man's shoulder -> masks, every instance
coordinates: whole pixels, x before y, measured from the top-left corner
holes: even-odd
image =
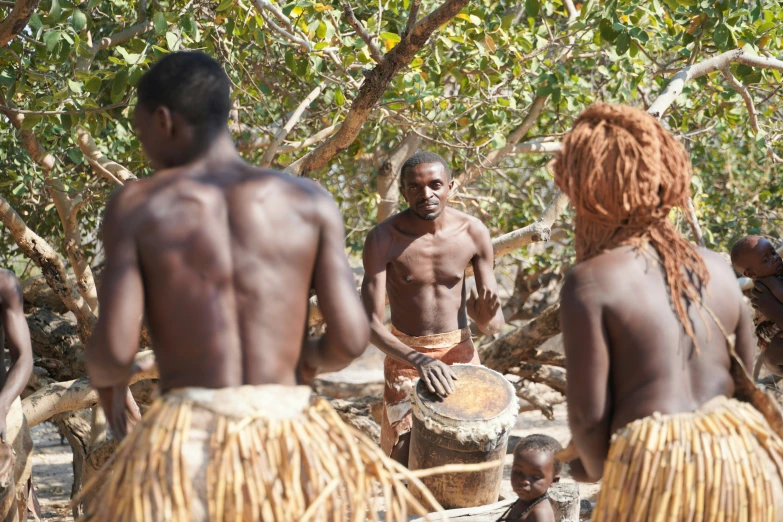
[[[21,284],[13,271],[8,269],[0,268],[0,296],[3,300],[7,299],[9,295],[18,295],[21,291]]]

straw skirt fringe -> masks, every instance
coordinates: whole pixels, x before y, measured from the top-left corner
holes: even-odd
[[[366,436],[344,423],[325,400],[313,396],[299,414],[291,416],[228,416],[174,394],[161,397],[152,404],[142,420],[121,444],[112,459],[83,490],[86,501],[84,521],[142,522],[253,521],[377,521],[380,497],[384,504],[386,522],[404,522],[410,514],[424,515],[441,508],[426,488],[402,466],[392,461]],[[403,477],[411,488],[420,488],[432,506],[422,506],[403,483]]]
[[[783,441],[772,432],[763,416],[749,404],[718,396],[693,413],[670,415],[656,414],[633,422],[614,434],[604,469],[604,476],[592,522],[690,521],[778,521],[783,514],[779,509],[783,468]]]

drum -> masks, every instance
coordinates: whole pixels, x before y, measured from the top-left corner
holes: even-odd
[[[423,382],[419,381],[413,394],[413,419],[409,463],[410,470],[422,469],[451,464],[483,463],[503,459],[506,453],[509,432],[516,422],[518,411],[518,404],[513,386],[499,373],[482,366],[470,365],[453,365],[452,369],[456,375],[455,391],[446,398],[430,393]],[[489,504],[498,501],[504,467],[500,465],[496,468],[475,472],[439,474],[421,479],[445,509],[463,508]]]

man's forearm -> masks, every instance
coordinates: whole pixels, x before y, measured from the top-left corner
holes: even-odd
[[[399,340],[384,327],[375,324],[371,324],[370,342],[374,345],[388,356],[400,362],[415,366],[417,357],[423,354],[407,346]]]
[[[576,448],[585,471],[587,480],[585,481],[596,482],[602,478],[604,462],[608,454],[609,444],[609,438],[608,429],[603,424],[599,424],[592,427],[571,426],[572,438],[572,442]]]
[[[133,358],[129,364],[124,364],[118,361],[96,360],[88,356],[86,359],[85,364],[91,385],[95,388],[104,388],[119,385],[127,382],[130,378],[133,365]]]
[[[5,384],[0,392],[0,412],[7,414],[14,401],[20,396],[28,382],[32,369],[32,360],[27,358],[20,358],[10,366]]]

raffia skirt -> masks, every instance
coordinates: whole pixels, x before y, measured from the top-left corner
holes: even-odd
[[[720,396],[713,399],[693,413],[666,415],[656,414],[633,422],[617,432],[612,438],[609,454],[604,465],[604,476],[592,522],[693,521],[779,521],[783,515],[781,504],[783,500],[783,441],[773,433],[764,417],[748,403]]]
[[[170,391],[153,403],[142,420],[121,444],[113,457],[83,490],[86,500],[84,521],[142,522],[305,521],[380,520],[379,510],[385,510],[385,521],[406,521],[409,514],[421,514],[442,509],[422,484],[403,467],[387,458],[379,447],[363,434],[344,423],[326,401],[314,395],[309,387],[267,385],[220,389],[187,388]],[[402,483],[404,478],[411,488],[420,488],[432,506],[422,506]]]

